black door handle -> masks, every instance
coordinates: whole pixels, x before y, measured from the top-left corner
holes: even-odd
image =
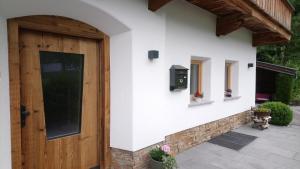
[[[21,110],[20,109],[21,116],[20,114],[21,118],[21,126],[22,128],[25,127],[26,123],[26,119],[29,114],[30,114],[27,110],[26,112],[26,107],[23,105],[22,104],[20,108]]]

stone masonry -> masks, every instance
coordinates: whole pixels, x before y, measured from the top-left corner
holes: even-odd
[[[165,141],[134,152],[127,151],[118,149],[112,148],[111,153],[112,151],[112,169],[150,169],[148,168],[150,158],[149,155],[149,151],[154,147],[158,145],[167,144],[171,145],[172,154],[175,155],[186,150],[198,145],[215,137],[222,134],[241,126],[241,125],[249,123],[251,120],[251,111],[247,111],[242,113],[231,116],[215,121],[192,128],[167,136],[166,135]]]

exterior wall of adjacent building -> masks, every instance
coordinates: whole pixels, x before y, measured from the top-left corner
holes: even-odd
[[[248,68],[248,63],[256,63],[256,48],[252,47],[252,33],[245,29],[241,29],[224,37],[215,36],[216,24],[216,16],[183,0],[175,0],[156,12],[148,11],[147,0],[54,0],[50,1],[44,0],[37,2],[30,0],[20,2],[16,0],[0,0],[0,14],[2,18],[0,24],[0,57],[1,61],[0,98],[1,102],[0,125],[0,136],[5,139],[0,139],[0,158],[0,168],[10,168],[9,164],[1,161],[9,161],[10,155],[10,136],[8,76],[6,19],[16,17],[30,15],[56,15],[68,17],[79,20],[92,25],[108,34],[111,39],[111,114],[111,147],[129,151],[136,151],[157,143],[164,141],[166,136],[207,123],[243,112],[254,106],[255,96],[255,68]],[[190,97],[189,84],[187,89],[177,92],[169,92],[169,68],[174,64],[190,68],[191,57],[209,59],[209,64],[204,68],[207,73],[204,83],[209,83],[205,90],[212,103],[190,107]],[[225,65],[226,60],[234,61],[239,65],[235,72],[237,88],[239,99],[224,101]],[[147,54],[149,50],[159,50],[159,59],[149,60]]]

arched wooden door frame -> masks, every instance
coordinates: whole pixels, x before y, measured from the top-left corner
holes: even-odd
[[[100,84],[101,92],[99,93],[100,99],[98,107],[101,111],[99,120],[101,125],[98,130],[100,133],[101,138],[99,143],[100,151],[100,166],[105,169],[110,168],[111,161],[110,144],[110,66],[109,43],[109,36],[89,25],[72,19],[59,16],[53,16],[40,15],[36,16],[28,16],[10,19],[7,22],[8,28],[9,74],[10,98],[11,131],[11,142],[12,164],[12,169],[21,169],[22,167],[21,133],[20,112],[20,103],[21,99],[20,86],[20,64],[21,66],[19,55],[19,33],[20,29],[27,29],[46,32],[92,39],[98,40],[102,50],[100,52],[100,72],[101,80]]]

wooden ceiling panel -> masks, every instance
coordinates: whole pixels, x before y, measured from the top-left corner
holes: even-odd
[[[274,44],[283,44],[288,42],[289,40],[277,33],[271,32],[264,32],[260,33],[253,33],[253,46],[258,46]]]
[[[253,44],[254,46],[271,44],[278,43],[288,42],[291,38],[292,33],[287,26],[290,21],[291,19],[291,10],[287,11],[279,11],[278,15],[282,15],[282,17],[286,17],[285,23],[287,23],[287,25],[282,25],[283,22],[278,20],[269,14],[267,10],[276,11],[276,9],[285,9],[280,7],[287,3],[278,3],[279,1],[283,2],[287,0],[282,0],[271,1],[266,5],[263,1],[265,0],[198,0],[185,0],[194,5],[209,11],[217,15],[217,21],[216,36],[224,36],[242,27],[245,27],[253,32]],[[171,1],[172,0],[149,0],[149,8],[157,9]],[[267,35],[263,36],[265,32]],[[152,7],[150,5],[152,2]]]
[[[148,9],[152,11],[156,11],[157,10],[166,4],[172,1],[173,0],[148,0]]]
[[[209,0],[186,0],[191,3],[193,3],[192,4],[202,8],[211,12],[219,16],[223,16],[239,11],[238,9],[233,6],[226,4],[224,0],[213,0],[215,1]]]

